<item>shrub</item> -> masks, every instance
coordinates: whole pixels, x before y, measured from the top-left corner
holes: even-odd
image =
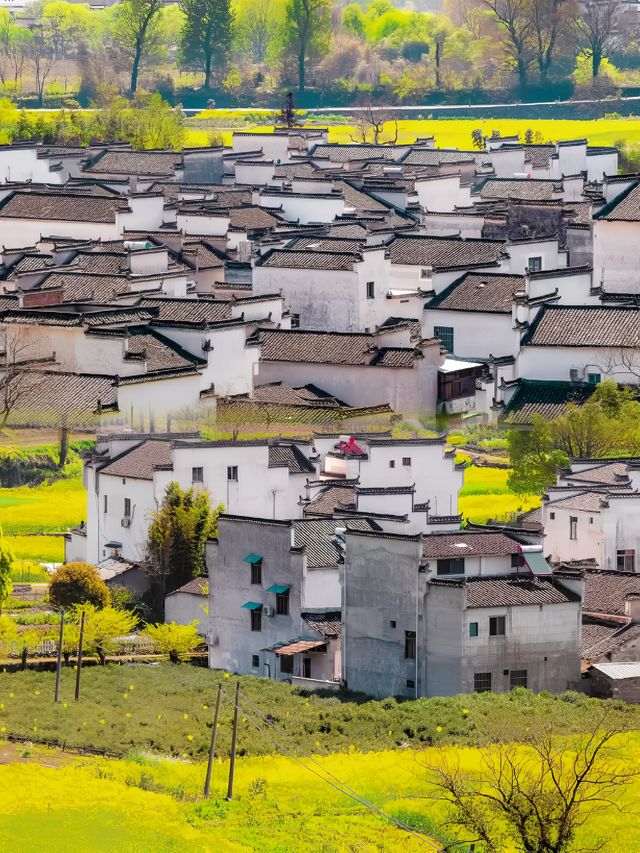
[[[110,602],[110,595],[107,586],[101,579],[95,566],[85,563],[77,562],[63,565],[55,573],[52,578],[49,594],[52,603],[61,607],[70,607],[77,604],[89,603],[99,607],[106,607]]]
[[[174,663],[178,663],[181,657],[197,648],[203,641],[201,636],[197,632],[198,620],[194,621],[188,625],[180,625],[174,622],[154,625],[147,624],[142,634],[149,638],[158,652],[168,655],[170,660]]]
[[[127,611],[115,609],[109,606],[99,607],[90,602],[74,606],[69,617],[69,622],[77,627],[80,623],[83,610],[85,614],[84,647],[87,653],[96,653],[102,666],[106,663],[106,655],[118,649],[118,639],[131,633],[137,625],[137,617]]]

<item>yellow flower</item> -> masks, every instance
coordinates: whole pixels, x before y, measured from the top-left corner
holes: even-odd
[[[438,732],[439,733],[443,731],[442,726],[437,725],[439,726],[436,726],[436,732]]]
[[[388,730],[388,736],[391,737],[392,735],[392,730],[390,730],[392,729]]]
[[[99,722],[102,726],[103,725],[105,724],[105,720],[104,719],[100,719]]]
[[[209,705],[203,704],[202,707],[203,710],[208,710]]]
[[[14,693],[12,692],[9,693],[9,698],[14,698]]]
[[[0,703],[0,709],[4,709],[4,703]]]
[[[123,698],[126,699],[128,698],[128,693],[124,692],[126,693],[123,693]]]
[[[134,684],[130,684],[129,686],[129,690],[133,690],[134,688]]]
[[[193,736],[190,734],[188,735],[187,736],[187,740],[191,741],[193,740]]]
[[[188,718],[188,714],[186,713],[183,714],[183,719],[187,720]]]
[[[67,708],[68,707],[68,703],[63,703],[63,708]]]
[[[318,741],[316,741],[315,744],[316,747],[319,748],[321,747],[321,743]]]
[[[34,692],[34,695],[39,696],[40,694],[40,690],[36,689]]]
[[[463,709],[463,713],[465,716],[469,714],[469,709],[465,708]]]
[[[180,756],[184,759],[188,759],[188,757],[189,757],[187,753],[182,753],[182,756]]]
[[[131,718],[132,716],[133,715],[129,712],[126,712],[125,716],[128,718]]]
[[[77,671],[78,667],[77,665],[74,665],[73,668],[74,671]]]
[[[37,732],[38,728],[37,726],[33,726],[33,731],[36,732]]]
[[[162,715],[160,714],[158,714],[157,717],[158,720],[162,719]]]
[[[1,726],[0,728],[0,732],[6,732],[6,726]]]
[[[230,674],[225,672],[223,677],[226,679],[230,678]]]
[[[82,722],[82,726],[85,727],[87,726],[87,722],[85,721],[86,722]]]

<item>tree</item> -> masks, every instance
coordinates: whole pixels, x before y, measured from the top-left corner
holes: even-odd
[[[0,615],[0,653],[6,656],[9,654],[11,644],[17,639],[18,633],[17,625],[15,620],[8,616],[4,616]]]
[[[2,528],[0,526],[0,613],[5,602],[10,596],[13,590],[12,579],[13,566],[15,559],[13,552],[3,534]]]
[[[42,21],[31,26],[31,38],[28,43],[29,55],[32,65],[37,98],[39,106],[43,105],[45,86],[56,64],[57,60],[53,38],[53,31],[50,22]]]
[[[282,39],[278,37],[283,32],[284,12],[282,0],[242,0],[233,4],[235,12],[233,27],[237,50],[244,54],[249,54],[256,64],[262,65],[271,59],[275,60],[282,45]]]
[[[487,748],[482,755],[481,769],[477,772],[464,771],[459,764],[447,761],[429,768],[431,781],[450,807],[449,824],[462,829],[490,850],[518,849],[532,853],[564,853],[572,848],[577,831],[602,810],[613,807],[620,811],[619,801],[626,788],[640,773],[629,766],[621,749],[621,736],[635,725],[629,712],[615,712],[611,706],[604,706],[592,713],[587,733],[568,738],[560,737],[549,723],[534,727],[522,745],[501,744]]]
[[[211,77],[213,65],[221,67],[226,59],[232,37],[233,15],[231,9],[230,0],[181,0],[180,6],[184,14],[184,21],[181,34],[181,51],[182,61],[189,66],[195,66],[204,73],[204,89],[211,88]]]
[[[83,610],[85,614],[85,623],[83,643],[83,648],[88,654],[95,653],[98,657],[101,665],[105,665],[107,655],[117,649],[117,640],[130,634],[135,628],[138,622],[137,617],[128,611],[117,610],[109,606],[97,607],[91,603],[87,603],[73,607],[69,615],[69,622],[74,625],[79,625]]]
[[[301,94],[305,92],[306,78],[306,63],[310,56],[327,49],[330,41],[331,30],[332,5],[331,0],[288,0],[286,11],[286,16],[289,47],[295,52],[297,67],[298,89]]]
[[[34,362],[38,359],[38,355],[31,340],[21,332],[14,329],[7,329],[5,333],[4,348],[4,358],[0,358],[0,430],[4,429],[12,413],[19,407],[21,403],[30,398],[37,392],[38,385],[42,383],[42,377],[31,369]]]
[[[180,659],[203,644],[203,637],[197,633],[198,620],[195,620],[188,625],[181,625],[174,623],[146,624],[142,635],[148,637],[157,652],[168,655],[171,663],[178,663]]]
[[[95,566],[87,563],[77,562],[65,564],[59,567],[52,577],[49,590],[50,599],[55,605],[65,608],[88,602],[97,607],[104,607],[110,603],[110,596],[107,586],[101,579]]]
[[[205,561],[205,546],[207,539],[217,536],[217,519],[222,506],[212,509],[206,492],[192,489],[184,490],[174,481],[167,486],[161,506],[151,517],[146,548],[145,569],[150,579],[152,607],[157,616],[163,618],[165,595],[202,573]]]
[[[133,95],[137,91],[140,71],[146,58],[159,47],[161,36],[159,24],[160,15],[163,5],[163,0],[122,0],[115,10],[113,20],[113,36],[116,44],[127,57],[131,63],[130,91]]]
[[[509,431],[507,435],[508,448],[512,469],[507,481],[508,487],[518,494],[542,494],[555,482],[558,470],[568,466],[568,458],[566,454],[554,446],[549,423],[537,414],[532,417],[531,429],[526,431],[516,430]]]
[[[285,125],[286,127],[291,128],[298,126],[300,123],[298,120],[295,109],[292,92],[287,92],[282,110],[276,117],[276,123]]]
[[[21,78],[24,64],[29,54],[29,45],[32,37],[30,31],[25,27],[19,26],[8,10],[3,8],[0,12],[0,55],[3,59],[0,63],[0,82],[6,83],[11,73],[15,86]]]
[[[528,4],[528,0],[484,0],[485,5],[495,16],[500,27],[505,33],[507,37],[504,44],[505,49],[516,69],[520,86],[525,87],[528,81],[528,71],[532,59],[531,38],[533,27],[533,23]]]
[[[569,33],[577,15],[577,9],[573,0],[531,0],[531,16],[533,27],[533,38],[535,59],[537,64],[541,83],[545,85],[555,60],[556,51],[564,39]]]
[[[602,60],[613,45],[620,20],[621,4],[620,0],[585,0],[581,5],[581,13],[576,20],[576,28],[578,45],[583,55],[591,59],[592,75],[594,79],[598,77]]]
[[[398,137],[398,124],[392,112],[369,106],[357,113],[354,122],[354,133],[350,136],[354,142],[379,144],[383,142],[397,143]],[[390,135],[387,126],[391,126],[392,130]],[[386,133],[388,138],[384,138]]]

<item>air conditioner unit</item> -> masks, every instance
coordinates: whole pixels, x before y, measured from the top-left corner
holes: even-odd
[[[212,343],[210,340],[206,340],[203,345],[203,351],[208,352],[213,351],[214,348]]]
[[[274,607],[269,605],[265,605],[263,608],[264,615],[267,617],[272,617],[275,615],[275,611]]]
[[[584,377],[584,369],[572,368],[570,370],[570,380],[573,382],[583,381]]]
[[[129,528],[131,525],[131,518],[129,517],[125,517],[121,519],[121,526],[124,528]]]

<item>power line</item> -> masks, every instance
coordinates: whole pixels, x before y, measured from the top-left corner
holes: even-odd
[[[266,733],[276,745],[280,749],[302,767],[316,776],[337,791],[364,806],[381,817],[391,822],[399,828],[413,836],[423,844],[429,845],[435,850],[441,849],[425,836],[418,833],[398,819],[386,813],[360,795],[344,782],[309,756],[303,753],[305,757],[329,776],[336,780],[337,784],[324,776],[319,772],[306,764],[293,752],[273,735],[268,730]],[[264,728],[243,708],[243,714],[259,733],[264,734]],[[256,706],[248,700],[245,701],[252,707],[270,728],[280,732],[262,713]],[[234,707],[234,701],[223,695],[224,700]],[[288,737],[283,731],[283,736]]]

